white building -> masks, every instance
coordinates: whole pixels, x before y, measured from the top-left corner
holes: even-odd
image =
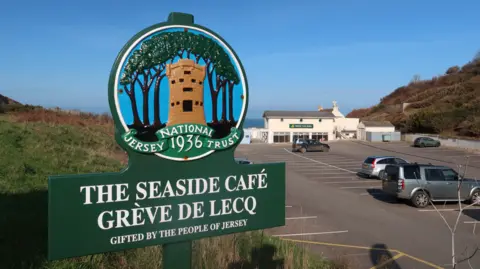
[[[386,133],[397,133],[394,126],[391,122],[387,121],[362,121],[358,124],[357,133],[357,138],[360,140],[370,140],[372,139],[367,137],[367,133],[379,134]]]
[[[338,139],[347,139],[355,136],[359,120],[358,118],[345,118],[338,108],[337,103],[333,100],[333,108],[329,109],[324,109],[320,107],[315,111],[265,111],[263,115],[264,121],[264,129],[251,129],[252,139],[260,139],[268,143],[290,143],[298,138],[326,141]]]

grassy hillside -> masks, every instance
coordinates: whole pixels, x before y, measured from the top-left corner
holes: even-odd
[[[388,95],[382,98],[379,104],[369,108],[352,110],[346,117],[358,117],[362,119],[379,120],[389,120],[398,128],[405,132],[437,133],[450,136],[458,136],[476,138],[480,138],[480,58],[461,67],[457,66],[450,67],[443,75],[426,80],[416,80],[405,86],[398,88]],[[404,103],[409,103],[403,111],[402,107]]]
[[[61,269],[97,268],[101,269],[136,268],[140,269],[161,268],[162,250],[159,246],[50,262],[46,261],[47,227],[47,175],[61,174],[120,171],[124,166],[127,157],[116,144],[113,138],[113,126],[110,117],[87,114],[76,115],[60,112],[50,111],[33,107],[16,107],[14,112],[0,114],[0,211],[2,215],[0,219],[0,268],[36,268]],[[284,263],[284,268],[343,268],[320,258],[309,255],[304,249],[292,243],[264,235],[259,231],[198,240],[194,244],[194,268],[231,269],[241,268],[253,269],[260,259],[264,259],[262,268],[275,268],[271,265]],[[5,110],[12,111],[11,107]]]

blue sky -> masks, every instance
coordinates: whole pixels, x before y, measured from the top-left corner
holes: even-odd
[[[342,112],[346,113],[353,109],[372,105],[396,88],[407,83],[417,73],[422,78],[443,74],[448,67],[469,62],[480,48],[480,37],[478,33],[480,1],[467,0],[457,3],[445,0],[361,1],[314,1],[253,0],[233,1],[150,1],[137,5],[132,1],[115,0],[77,1],[3,1],[0,15],[0,93],[26,103],[74,108],[98,112],[108,110],[107,91],[108,77],[116,56],[124,44],[137,32],[153,24],[166,20],[170,11],[194,13],[196,22],[212,29],[224,37],[238,54],[246,70],[250,91],[249,118],[259,118],[263,110],[272,109],[310,110],[320,105],[328,107],[336,99]]]

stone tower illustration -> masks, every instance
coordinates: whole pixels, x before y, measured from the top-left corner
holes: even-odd
[[[206,72],[205,68],[206,67],[195,63],[192,59],[180,59],[177,63],[166,65],[166,75],[169,81],[170,93],[169,113],[167,126],[186,123],[193,123],[206,125],[204,110],[204,84],[204,80]]]

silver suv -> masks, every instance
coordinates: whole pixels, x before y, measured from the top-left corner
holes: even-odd
[[[388,164],[401,164],[408,163],[408,161],[404,160],[404,159],[392,156],[370,156],[365,159],[365,160],[362,165],[361,169],[359,173],[368,177],[378,177],[380,178],[384,172],[385,168]]]
[[[459,201],[457,189],[460,182],[462,182],[460,190],[460,200],[472,203],[479,204],[480,200],[480,184],[475,180],[463,178],[463,180],[456,171],[449,167],[445,166],[439,166],[428,164],[405,164],[387,165],[381,179],[383,192],[393,196],[399,199],[409,200],[415,207],[423,208],[429,205],[430,201],[434,202],[441,201]]]

